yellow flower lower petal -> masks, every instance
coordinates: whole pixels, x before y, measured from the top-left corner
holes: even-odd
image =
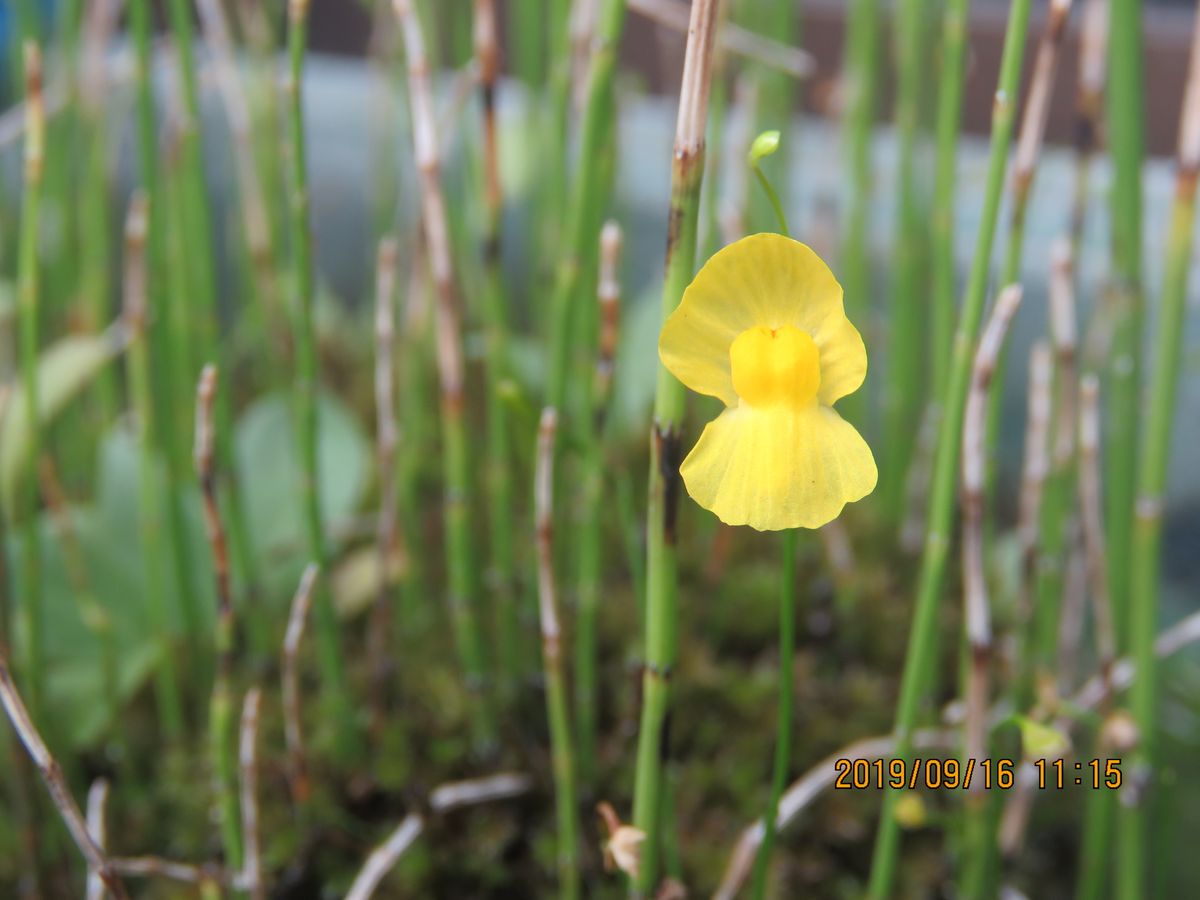
[[[665,367],[690,389],[722,399],[728,407],[738,404],[730,372],[730,346],[739,335],[755,326],[776,329],[790,324],[811,336],[820,353],[820,402],[827,405],[859,388],[865,377],[868,361],[860,334],[845,316],[841,288],[831,271],[810,248],[781,234],[765,233],[746,237],[718,251],[703,266],[685,292],[678,308],[666,319],[660,338],[660,357]]]
[[[756,408],[744,405],[728,409],[707,425],[698,442],[681,465],[681,474],[690,496],[729,525],[748,525],[759,530],[779,530],[796,527],[817,528],[837,517],[845,504],[868,495],[876,486],[877,470],[871,450],[856,429],[828,407],[815,403],[801,409],[788,407]]]

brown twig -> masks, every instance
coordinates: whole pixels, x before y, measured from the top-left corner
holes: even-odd
[[[269,217],[255,157],[249,106],[240,84],[228,20],[221,0],[195,0],[205,37],[213,53],[213,71],[226,111],[234,146],[234,157],[246,240],[264,299],[272,313],[280,312],[280,299],[276,293]]]
[[[1083,229],[1086,212],[1087,192],[1091,161],[1100,140],[1101,116],[1106,68],[1108,17],[1108,0],[1087,0],[1083,9],[1080,37],[1076,103],[1075,146],[1077,158],[1076,188],[1071,213],[1071,237],[1073,246],[1078,246]]]
[[[1019,616],[1026,622],[1032,615],[1032,593],[1038,548],[1037,543],[1041,507],[1049,465],[1049,452],[1048,441],[1050,422],[1052,358],[1049,346],[1040,340],[1030,351],[1026,434],[1020,489],[1018,519],[1018,539],[1021,561]]]
[[[484,133],[484,144],[483,157],[485,198],[490,219],[497,222],[502,203],[502,192],[496,119],[496,97],[500,66],[500,54],[497,31],[495,0],[475,0],[474,35],[475,60],[482,97],[482,106]]]
[[[213,408],[219,371],[211,362],[203,368],[198,382],[193,459],[202,494],[205,527],[211,553],[216,583],[218,630],[232,629],[233,608],[227,542],[218,507],[214,463],[215,427],[213,417]],[[219,666],[228,672],[230,659],[220,659]]]
[[[120,878],[107,856],[91,835],[84,817],[69,790],[60,765],[50,752],[33,722],[9,671],[7,657],[0,651],[0,700],[17,734],[39,772],[55,805],[89,868],[106,886],[116,900],[128,900],[128,895]]]
[[[986,458],[986,425],[989,389],[1009,327],[1021,301],[1021,287],[1009,284],[1000,294],[979,340],[974,359],[970,387],[965,409],[962,439],[962,503],[964,603],[965,628],[971,659],[965,680],[965,752],[968,760],[982,760],[987,751],[988,672],[993,651],[984,550],[984,509]],[[977,800],[983,797],[981,785],[972,796]]]
[[[102,100],[105,96],[108,78],[105,54],[121,12],[122,0],[96,0],[88,5],[85,12],[84,35],[82,44],[78,91],[81,104],[86,114],[95,117],[99,115]]]
[[[814,59],[805,51],[785,45],[732,24],[726,23],[717,38],[721,48],[782,72],[798,80],[810,79],[816,69]],[[628,0],[629,8],[656,23],[681,33],[686,33],[689,28],[689,12],[688,5],[677,0]]]
[[[1024,202],[1032,183],[1049,113],[1051,95],[1060,51],[1065,33],[1072,0],[1051,0],[1044,29],[1040,38],[1028,95],[1025,102],[1013,164],[1012,177],[1012,188],[1015,199],[1014,210],[1024,210]]]
[[[373,608],[368,641],[368,669],[371,679],[373,721],[376,727],[382,723],[384,712],[384,687],[388,677],[387,649],[392,613],[392,561],[399,548],[399,530],[397,526],[395,480],[395,463],[398,437],[395,406],[395,373],[393,361],[395,338],[394,300],[397,275],[398,242],[393,235],[381,239],[378,249],[376,270],[375,351],[375,389],[377,436],[377,458],[380,497],[376,531],[376,543],[379,565],[378,594]]]
[[[284,726],[288,760],[288,775],[293,802],[303,804],[310,795],[301,724],[301,705],[298,668],[298,653],[307,621],[319,568],[316,563],[309,563],[303,573],[291,607],[283,645],[283,660],[281,673]]]
[[[237,879],[233,878],[226,870],[211,864],[199,865],[179,862],[152,856],[139,856],[137,857],[116,857],[111,860],[112,868],[122,876],[132,878],[161,878],[186,884],[205,885],[236,886]]]
[[[1070,242],[1064,238],[1056,242],[1051,252],[1051,275],[1049,293],[1050,331],[1055,357],[1055,381],[1057,392],[1055,403],[1055,433],[1052,444],[1051,465],[1055,473],[1062,472],[1072,464],[1075,457],[1077,390],[1078,385],[1077,362],[1076,313],[1074,287],[1075,272]]]
[[[601,413],[606,409],[612,383],[619,338],[620,320],[620,284],[618,267],[623,241],[622,230],[618,223],[610,220],[603,227],[600,237],[600,257],[598,291],[597,296],[600,309],[600,327],[594,396],[597,410]]]
[[[86,822],[88,831],[98,848],[104,850],[107,840],[106,813],[107,802],[110,791],[110,782],[104,778],[97,778],[92,784],[89,790],[87,802]],[[104,900],[107,892],[104,882],[97,871],[89,867],[85,894],[86,900]]]
[[[1093,374],[1087,374],[1081,381],[1079,391],[1079,502],[1084,547],[1101,676],[1111,679],[1111,671],[1116,655],[1116,649],[1105,546],[1099,447],[1100,427],[1099,379]]]
[[[245,890],[253,900],[265,900],[266,894],[263,878],[258,826],[257,767],[257,741],[261,702],[261,690],[254,686],[245,696],[240,723],[239,742],[239,767],[241,779],[241,806],[244,855],[242,878]]]
[[[368,900],[375,892],[382,880],[425,829],[426,819],[422,814],[414,812],[407,815],[382,843],[371,852],[347,894],[345,900]],[[430,796],[430,808],[434,814],[440,814],[456,808],[509,798],[529,790],[530,782],[525,775],[501,774],[496,776],[442,785]]]

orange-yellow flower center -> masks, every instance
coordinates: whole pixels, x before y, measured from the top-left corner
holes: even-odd
[[[790,324],[774,329],[758,326],[743,331],[733,342],[730,348],[731,372],[734,389],[744,403],[757,407],[806,405],[815,399],[820,383],[819,350],[809,334]]]

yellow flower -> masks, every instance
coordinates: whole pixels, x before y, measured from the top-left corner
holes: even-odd
[[[845,316],[840,286],[828,268],[808,246],[776,233],[751,235],[721,249],[701,268],[661,330],[659,350],[663,365],[690,389],[719,398],[728,407],[706,427],[680,469],[690,496],[726,523],[764,530],[820,527],[838,516],[844,505],[868,495],[876,486],[877,470],[870,448],[852,425],[843,420],[831,405],[861,387],[868,365],[861,335]]]

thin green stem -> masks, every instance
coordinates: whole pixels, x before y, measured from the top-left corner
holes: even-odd
[[[936,141],[936,170],[931,218],[932,241],[931,254],[934,300],[931,371],[934,402],[939,404],[948,384],[955,317],[956,293],[955,204],[957,178],[957,152],[966,74],[966,34],[970,0],[947,0],[942,26],[941,63],[937,104]]]
[[[566,214],[566,237],[555,277],[552,306],[551,355],[548,380],[549,405],[563,411],[569,383],[569,368],[572,358],[572,338],[582,276],[593,269],[595,252],[606,198],[602,168],[607,147],[611,144],[615,109],[613,86],[616,68],[618,46],[626,12],[626,0],[604,0],[596,35],[597,41],[588,70],[588,86],[579,145],[579,153]]]
[[[1192,260],[1197,184],[1200,173],[1200,16],[1196,17],[1180,133],[1175,193],[1172,207],[1147,418],[1141,444],[1131,565],[1131,594],[1129,642],[1138,675],[1130,690],[1130,705],[1140,735],[1133,762],[1131,802],[1123,803],[1118,822],[1118,896],[1126,900],[1153,894],[1146,862],[1150,833],[1149,808],[1153,786],[1157,716],[1157,658],[1154,647],[1159,621],[1163,510],[1182,358],[1189,272]]]
[[[1113,163],[1113,180],[1109,197],[1114,288],[1117,300],[1108,371],[1109,421],[1122,423],[1112,429],[1107,445],[1106,474],[1109,577],[1119,646],[1126,647],[1132,605],[1130,590],[1130,549],[1133,543],[1134,502],[1141,377],[1141,342],[1143,326],[1142,269],[1142,167],[1144,152],[1144,75],[1142,41],[1142,0],[1112,0],[1110,7],[1109,46],[1109,75],[1106,94],[1108,143]]]
[[[847,148],[849,201],[842,264],[847,312],[852,321],[869,322],[873,278],[868,232],[873,195],[873,171],[872,160],[873,130],[878,110],[880,46],[879,0],[853,0],[850,8],[845,51],[848,100],[843,128]],[[866,393],[861,391],[842,400],[842,413],[850,421],[861,424],[865,416]],[[948,330],[945,343],[949,345]]]
[[[921,288],[921,259],[928,230],[920,206],[916,152],[923,86],[927,69],[923,45],[926,0],[901,0],[896,17],[897,90],[896,107],[898,201],[897,205],[895,279],[893,287],[889,350],[891,371],[885,385],[884,404],[886,451],[882,467],[884,474],[882,488],[884,508],[891,521],[900,521],[905,499],[905,485],[915,443],[916,423],[922,407],[923,388],[925,300]]]
[[[39,412],[39,346],[40,286],[38,253],[39,225],[45,158],[45,116],[41,49],[34,39],[23,44],[26,101],[25,107],[24,186],[18,249],[17,302],[20,332],[20,356],[22,384],[29,435],[29,472],[21,487],[20,503],[15,504],[22,527],[22,587],[21,609],[27,642],[25,672],[30,707],[36,717],[40,708],[44,684],[44,612],[42,598],[42,549],[38,516],[38,496],[36,470],[42,447],[41,418]]]
[[[1010,10],[992,117],[992,133],[982,215],[955,339],[943,416],[940,420],[934,474],[916,602],[899,697],[895,729],[897,758],[910,759],[912,752],[912,735],[933,675],[939,605],[945,580],[955,504],[963,419],[970,382],[972,358],[984,309],[991,258],[1014,123],[1014,107],[1023,57],[1031,0],[1013,0]],[[875,846],[868,896],[876,900],[891,896],[898,856],[900,832],[894,809],[901,793],[890,790],[885,797]]]
[[[797,534],[795,528],[783,532],[783,558],[779,621],[779,692],[777,729],[771,793],[764,814],[764,830],[754,869],[751,896],[757,900],[765,897],[770,858],[776,834],[779,803],[787,784],[791,753],[791,741],[794,695],[794,666],[796,615],[796,593],[795,589]]]
[[[310,557],[323,571],[328,569],[329,555],[322,517],[318,451],[319,435],[318,365],[314,313],[313,265],[311,255],[311,234],[303,91],[304,66],[307,42],[309,0],[289,0],[289,60],[288,109],[290,128],[290,222],[294,300],[296,418],[301,474],[301,492]],[[326,697],[339,719],[339,746],[345,753],[353,748],[353,718],[346,689],[344,666],[332,600],[324,578],[315,591],[314,614]]]
[[[574,900],[580,896],[580,876],[578,864],[577,795],[575,761],[572,743],[567,687],[563,664],[564,657],[553,567],[554,522],[553,517],[553,472],[556,414],[551,407],[543,411],[539,427],[535,490],[539,614],[546,693],[547,714],[550,725],[557,819],[559,896],[567,900]]]
[[[130,344],[126,352],[126,376],[137,419],[139,435],[139,520],[144,574],[147,617],[160,653],[154,681],[158,711],[167,741],[175,742],[182,737],[184,725],[183,706],[165,601],[164,548],[161,539],[164,505],[155,452],[157,420],[154,408],[146,330],[147,302],[147,262],[146,253],[148,205],[144,194],[136,194],[131,202],[125,229],[124,295],[124,322],[131,332]]]
[[[666,740],[667,714],[677,651],[677,600],[676,527],[682,423],[685,404],[684,388],[660,363],[658,367],[651,444],[647,513],[647,580],[643,703],[639,731],[634,801],[634,824],[646,834],[636,893],[652,893],[658,877],[662,814],[664,761],[670,753]],[[716,0],[698,0],[692,5],[674,148],[665,274],[662,298],[663,321],[674,311],[694,274],[701,189],[704,171],[704,143],[715,27],[718,17]]]

